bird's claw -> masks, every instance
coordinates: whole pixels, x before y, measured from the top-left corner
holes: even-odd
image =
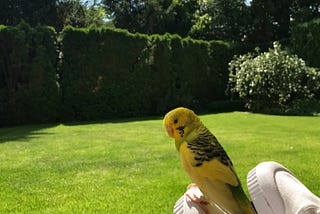
[[[193,202],[199,204],[201,204],[206,205],[210,203],[203,197],[204,196],[199,197],[198,198],[196,194],[194,194],[191,196],[190,194],[186,193],[185,195]]]
[[[189,192],[188,190],[186,194],[185,194],[193,203],[198,204],[201,209],[207,214],[209,213],[207,206],[209,203],[205,198],[203,195],[196,194],[195,191],[189,189],[193,189],[193,188],[199,191],[199,190],[196,184],[190,184],[188,187]]]

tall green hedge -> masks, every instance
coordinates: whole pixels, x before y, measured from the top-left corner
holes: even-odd
[[[59,93],[56,78],[56,52],[55,41],[56,37],[55,32],[52,28],[46,27],[41,27],[31,28],[27,23],[22,23],[15,27],[0,26],[0,126],[7,125],[31,123],[48,122],[56,121],[59,109]]]
[[[213,101],[226,99],[225,90],[228,77],[227,65],[233,55],[229,45],[222,42],[207,42],[188,39],[183,39],[176,35],[157,35],[149,36],[137,34],[131,34],[126,31],[103,28],[77,29],[69,27],[63,31],[63,43],[62,47],[63,57],[60,75],[63,105],[62,118],[69,120],[77,120],[100,119],[118,116],[135,116],[162,113],[171,108],[182,105],[200,109],[205,109],[208,104]]]
[[[177,106],[186,106],[199,110],[206,110],[212,102],[226,99],[225,92],[228,79],[228,64],[237,48],[227,43],[215,41],[209,42],[199,41],[168,34],[150,36],[138,34],[131,34],[124,30],[104,28],[90,28],[82,29],[67,27],[58,37],[51,28],[40,26],[32,29],[26,22],[14,27],[0,26],[0,125],[6,125],[47,122],[83,120],[93,120],[117,117],[144,116],[165,112]]]
[[[146,83],[145,69],[143,71],[140,60],[144,60],[143,53],[145,46],[147,40],[145,36],[136,36],[134,40],[132,35],[119,31],[119,32],[105,28],[97,29],[82,29],[66,28],[63,33],[63,44],[62,48],[63,56],[63,61],[61,69],[61,84],[63,104],[62,117],[68,120],[82,120],[108,118],[114,116],[129,116],[135,113],[143,112],[148,106],[148,99],[136,101],[143,96]]]
[[[291,46],[293,50],[298,56],[302,58],[307,62],[309,66],[320,68],[320,33],[320,19],[315,19],[315,20],[301,24],[297,25],[298,26],[293,27],[292,31],[291,40]]]

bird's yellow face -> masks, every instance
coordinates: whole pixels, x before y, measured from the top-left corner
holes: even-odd
[[[200,123],[200,121],[195,113],[191,110],[186,108],[180,107],[179,107],[167,113],[164,118],[163,123],[169,136],[175,139],[176,141],[180,141],[180,140],[185,138],[196,126],[196,125]]]

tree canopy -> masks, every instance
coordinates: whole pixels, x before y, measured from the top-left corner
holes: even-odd
[[[281,1],[271,0],[252,0],[249,5],[244,0],[149,0],[101,0],[107,12],[111,17],[115,26],[121,28],[127,29],[131,32],[137,32],[149,34],[164,33],[166,32],[179,34],[181,36],[191,36],[192,38],[210,40],[214,39],[232,41],[248,41],[256,43],[269,43],[275,40],[281,40],[289,36],[291,26],[320,17],[320,2],[317,0],[306,1],[300,0],[285,0]]]
[[[246,35],[250,30],[249,23],[249,13],[248,6],[246,5],[244,0],[200,0],[200,9],[195,13],[194,18],[194,24],[190,31],[190,35],[197,38],[208,40],[213,39],[235,41],[240,41],[244,39]]]
[[[194,14],[198,8],[197,0],[147,0],[104,0],[103,3],[107,13],[112,15],[114,25],[119,28],[123,28],[128,30],[131,32],[138,32],[148,34],[162,34],[166,32],[179,34],[182,36],[187,36],[190,28],[191,28]]]
[[[57,13],[56,8],[57,0],[31,0],[27,1],[15,0],[1,0],[0,7],[0,24],[7,25],[17,25],[22,19],[31,25],[36,25],[40,23],[53,26],[55,25]]]
[[[62,30],[64,26],[69,25],[76,27],[84,27],[93,24],[100,26],[105,24],[105,20],[106,15],[104,10],[101,4],[97,4],[95,0],[90,6],[88,2],[84,2],[80,0],[30,0],[26,1],[16,0],[1,0],[0,7],[0,24],[7,25],[16,25],[23,20],[32,26],[35,26],[39,24],[53,26],[58,31]]]
[[[134,34],[136,32],[148,34],[163,34],[167,32],[185,37],[189,36],[196,39],[234,41],[246,41],[256,43],[267,43],[271,44],[272,41],[285,39],[289,37],[291,27],[300,23],[312,20],[320,17],[320,4],[319,0],[312,0],[308,1],[300,0],[285,0],[281,1],[271,0],[252,0],[249,5],[246,0],[96,0],[92,1],[78,0],[31,0],[27,1],[13,0],[2,0],[0,4],[0,24],[9,25],[16,25],[23,19],[32,26],[39,24],[49,25],[54,26],[57,31],[61,30],[67,25],[71,25],[77,27],[84,27],[94,24],[98,26],[106,25],[107,22],[111,22],[115,27],[126,29]]]

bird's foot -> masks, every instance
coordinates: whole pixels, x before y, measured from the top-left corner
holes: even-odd
[[[196,184],[194,183],[193,183],[188,186],[188,190],[185,195],[194,203],[198,205],[206,214],[209,214],[209,210],[208,210],[207,206],[209,203],[202,194],[200,190]]]

